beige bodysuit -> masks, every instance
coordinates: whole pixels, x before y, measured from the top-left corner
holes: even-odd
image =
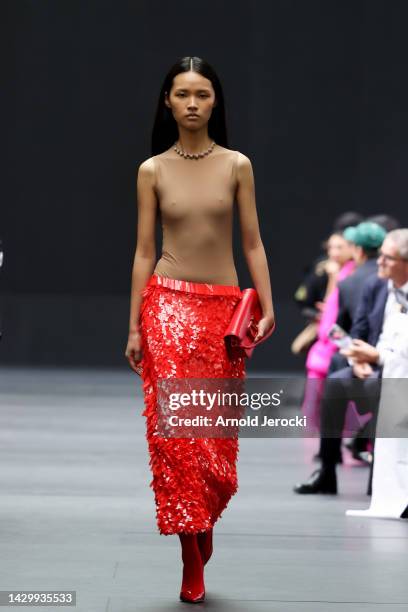
[[[210,154],[200,159],[186,159],[177,154],[172,148],[154,157],[155,173],[155,186],[161,217],[163,237],[161,258],[157,261],[154,273],[165,277],[202,283],[238,285],[238,279],[233,256],[232,232],[233,226],[233,211],[237,181],[237,168],[238,152],[216,145]]]

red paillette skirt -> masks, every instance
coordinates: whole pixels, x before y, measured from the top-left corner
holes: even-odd
[[[165,535],[180,533],[198,533],[212,528],[238,487],[237,472],[238,438],[187,438],[165,437],[158,435],[157,386],[159,379],[180,378],[236,378],[245,379],[245,362],[243,357],[228,357],[223,336],[241,294],[239,286],[199,283],[169,278],[153,274],[143,291],[140,318],[142,345],[141,371],[145,408],[143,414],[146,418],[146,434],[153,478],[150,484],[155,496],[157,525],[160,532]]]

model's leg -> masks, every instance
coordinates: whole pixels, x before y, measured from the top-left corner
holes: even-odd
[[[204,567],[198,543],[196,534],[190,534],[178,533],[182,549],[183,571],[182,585],[180,595],[180,600],[192,603],[196,603],[204,600],[205,594],[204,576],[203,571]]]
[[[201,533],[198,533],[197,536],[198,545],[201,553],[203,564],[205,565],[212,556],[213,548],[213,529],[211,529]]]

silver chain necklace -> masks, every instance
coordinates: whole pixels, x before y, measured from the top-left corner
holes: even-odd
[[[175,144],[174,149],[179,155],[185,158],[192,159],[197,159],[202,158],[210,154],[213,150],[216,143],[213,141],[209,148],[206,150],[198,153],[194,153],[190,154],[183,150],[177,141]]]

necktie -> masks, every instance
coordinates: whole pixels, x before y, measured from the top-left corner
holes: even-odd
[[[393,291],[397,302],[400,306],[401,308],[401,312],[406,313],[408,312],[408,296],[405,292],[400,289],[394,287]]]

